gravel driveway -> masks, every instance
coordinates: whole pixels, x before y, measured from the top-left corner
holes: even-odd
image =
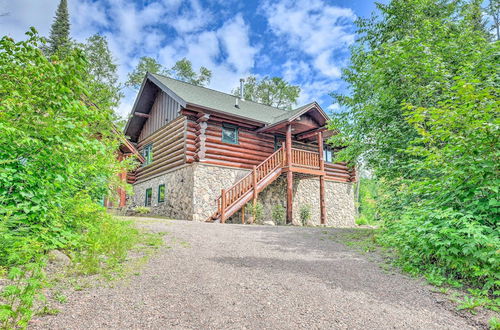
[[[480,324],[456,312],[446,298],[432,291],[420,281],[402,275],[385,273],[378,264],[340,243],[325,238],[326,230],[331,233],[339,229],[258,226],[252,225],[227,225],[153,219],[141,219],[137,223],[153,232],[169,232],[165,237],[167,247],[160,249],[141,270],[140,274],[121,282],[116,282],[114,287],[102,287],[72,292],[58,315],[46,316],[33,320],[31,328],[42,329],[145,329],[164,329],[168,328],[191,329],[223,329],[227,328],[270,329],[298,328],[309,329],[460,329],[481,328]]]

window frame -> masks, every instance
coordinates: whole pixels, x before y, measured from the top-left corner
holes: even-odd
[[[333,157],[334,153],[333,149],[329,146],[328,145],[324,145],[323,152],[323,158],[326,163],[333,163]],[[328,157],[328,153],[329,155],[330,157]],[[329,160],[327,159],[329,158]]]
[[[231,124],[223,123],[222,127],[221,136],[221,142],[225,143],[238,145],[239,143],[239,127],[236,125]],[[235,133],[235,141],[229,141],[224,139],[224,129],[233,129]]]
[[[145,197],[145,201],[144,203],[145,207],[148,207],[152,206],[152,192],[153,194],[152,188],[146,188]],[[150,197],[148,200],[148,192],[150,192]],[[148,203],[149,200],[149,205]]]
[[[160,184],[158,187],[158,203],[162,203],[165,202],[166,198],[166,189],[165,184]],[[160,191],[161,193],[161,188],[163,188],[163,199],[160,199],[161,194]]]
[[[146,166],[152,163],[153,161],[153,143],[149,143],[143,147],[142,154],[143,158],[144,156],[145,161],[142,166]]]

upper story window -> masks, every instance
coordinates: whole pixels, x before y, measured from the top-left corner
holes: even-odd
[[[327,162],[331,163],[333,159],[333,152],[331,147],[326,145],[324,147],[324,161]]]
[[[234,144],[238,144],[238,135],[239,131],[237,126],[228,124],[223,124],[222,131],[222,142]]]
[[[149,144],[145,146],[144,147],[142,152],[143,158],[144,156],[145,162],[143,163],[143,167],[144,166],[151,164],[153,160],[153,152],[152,147],[153,149],[153,144]]]

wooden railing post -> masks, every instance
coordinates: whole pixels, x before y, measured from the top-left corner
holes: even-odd
[[[258,195],[257,186],[257,174],[256,167],[254,164],[253,169],[253,180],[252,184],[253,190],[253,205],[255,208],[255,206],[257,202]]]
[[[226,197],[226,193],[225,189],[222,189],[221,192],[221,216],[220,214],[221,219],[221,223],[225,223],[226,218],[225,220]]]

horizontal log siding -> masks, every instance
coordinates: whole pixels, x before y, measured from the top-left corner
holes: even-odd
[[[137,182],[159,174],[162,172],[183,164],[186,162],[186,144],[187,122],[186,117],[180,116],[145,139],[138,143],[138,150],[142,152],[143,147],[151,143],[153,144],[152,152],[153,154],[153,159],[152,163],[146,166],[138,168],[136,171]]]
[[[213,120],[209,120],[206,132],[206,155],[204,160],[200,160],[206,163],[251,169],[254,165],[258,165],[274,152],[274,137],[269,135],[258,134],[244,127],[239,127],[239,144],[222,143],[222,122]]]
[[[239,143],[238,145],[221,142],[222,130],[222,121],[211,118],[208,123],[205,142],[206,150],[205,158],[200,161],[211,164],[250,169],[255,165],[259,164],[274,152],[274,136],[270,135],[258,134],[246,128],[239,127]],[[196,118],[190,116],[187,121],[186,144],[186,158],[187,162],[192,162],[196,161],[197,140],[199,125],[196,121]],[[326,179],[344,182],[351,182],[352,175],[345,163],[325,163]],[[293,141],[293,148],[317,152],[317,145],[312,144],[299,141]]]
[[[149,114],[150,118],[146,121],[139,137],[139,142],[145,139],[170,122],[179,116],[180,104],[163,92],[161,90],[157,95]]]

